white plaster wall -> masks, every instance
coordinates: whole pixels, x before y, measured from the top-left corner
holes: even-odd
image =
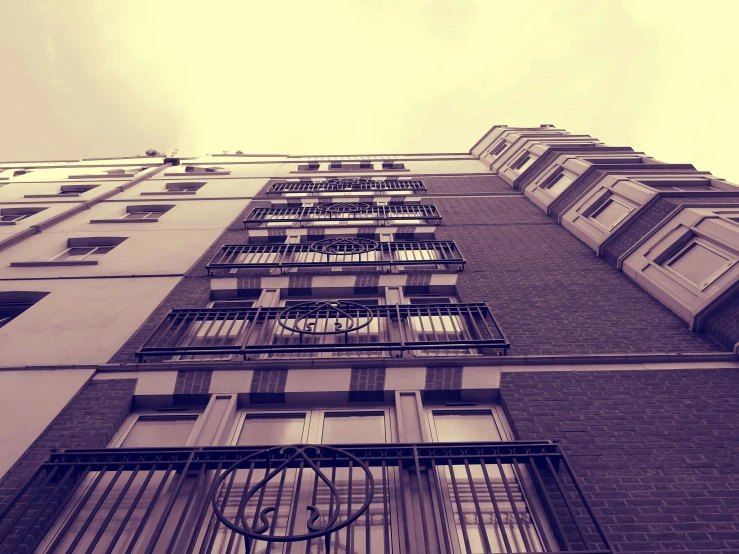
[[[22,241],[0,252],[0,278],[11,279],[57,277],[118,276],[172,274],[181,274],[188,270],[246,206],[249,199],[221,201],[185,202],[163,215],[159,223],[114,224],[89,224],[92,214],[119,213],[126,205],[122,203],[107,203],[74,215],[70,219]],[[66,249],[68,238],[101,237],[128,237],[125,241],[100,258],[97,265],[78,266],[10,267],[11,262],[47,261]]]
[[[0,417],[5,424],[0,427],[0,477],[1,479],[16,461],[31,445],[91,376],[94,370],[88,369],[66,369],[64,370],[37,370],[0,371]]]
[[[161,277],[157,278],[47,280],[31,281],[0,281],[0,291],[36,291],[49,293],[33,306],[0,329],[0,366],[96,364],[106,363],[133,334],[178,282],[180,277]]]
[[[0,202],[21,202],[25,204],[57,202],[64,203],[73,203],[90,201],[128,182],[129,180],[71,180],[67,181],[33,182],[24,183],[12,182],[0,188]],[[99,186],[82,194],[78,197],[68,197],[63,195],[53,198],[25,198],[25,195],[34,194],[58,194],[62,185],[94,185]]]
[[[176,198],[196,199],[217,198],[253,197],[266,185],[269,176],[254,178],[236,178],[219,176],[209,177],[205,175],[200,175],[196,178],[186,177],[165,177],[158,173],[158,175],[135,185],[115,196],[115,200],[124,199],[134,199],[146,202],[153,200]],[[175,195],[171,194],[161,195],[142,195],[141,192],[161,192],[165,190],[167,183],[190,182],[206,182],[204,186],[199,189],[195,195]]]

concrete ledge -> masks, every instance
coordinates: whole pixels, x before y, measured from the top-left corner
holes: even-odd
[[[126,224],[139,223],[155,223],[159,221],[157,217],[157,219],[102,219],[90,220],[90,224],[111,223],[122,223]]]
[[[40,261],[18,262],[11,262],[10,267],[36,267],[59,266],[83,266],[98,265],[98,260],[82,260],[60,261],[52,261]]]

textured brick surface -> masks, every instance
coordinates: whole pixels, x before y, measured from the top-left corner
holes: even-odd
[[[428,194],[463,194],[486,193],[513,193],[512,187],[501,178],[496,175],[471,175],[460,178],[459,176],[452,176],[422,177],[421,179],[426,187]]]
[[[728,350],[733,350],[736,344],[739,343],[739,290],[737,290],[720,308],[708,316],[704,324],[704,332],[713,338]]]
[[[739,372],[732,370],[683,370],[679,371],[504,373],[501,382],[501,397],[519,440],[560,440],[591,503],[613,546],[620,552],[659,552],[667,550],[690,552],[739,552]]]
[[[253,393],[284,393],[287,381],[288,369],[280,369],[278,370],[255,370],[253,374],[250,391]]]
[[[175,385],[174,394],[185,394],[189,395],[202,394],[208,394],[210,387],[212,375],[212,371],[178,371]]]
[[[425,390],[462,390],[462,381],[463,367],[430,367],[426,369]]]
[[[578,178],[549,205],[549,212],[556,221],[565,211],[585,193],[591,189],[599,180],[603,178],[604,172],[599,171],[593,166]]]
[[[53,449],[90,448],[105,448],[129,413],[137,379],[91,381],[69,403],[15,464],[0,483],[0,512],[32,475]],[[47,505],[48,496],[40,495],[34,498],[33,491],[24,495],[16,505],[20,509],[25,508],[28,502],[34,501],[34,506],[38,504],[38,510],[31,509],[27,514],[39,517],[33,531],[26,537],[24,543],[28,549],[16,549],[13,554],[30,551],[33,545],[41,538],[56,513],[56,506],[68,496],[76,483],[76,479],[70,479],[66,488],[58,492],[58,497]],[[8,523],[14,520],[16,512],[12,509],[4,521]],[[12,552],[7,547],[0,547],[3,554]],[[24,528],[22,519],[15,527]],[[0,521],[0,534],[4,530]]]
[[[455,239],[468,263],[465,271],[460,274],[457,287],[462,301],[487,301],[511,343],[511,355],[615,353],[702,352],[725,350],[709,338],[690,331],[684,322],[573,236],[524,198],[435,199],[445,217],[444,224],[436,231],[439,239]]]

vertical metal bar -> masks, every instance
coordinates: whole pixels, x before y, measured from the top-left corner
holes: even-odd
[[[564,452],[560,452],[566,469],[571,478],[573,486],[574,486],[600,537],[606,550],[612,550],[605,535],[598,524],[597,520],[591,507],[580,486],[577,478],[567,457]],[[588,546],[586,543],[586,549]]]
[[[431,457],[431,470],[433,473],[434,489],[436,497],[436,505],[438,506],[439,520],[441,526],[447,554],[452,554],[454,550],[453,550],[449,533],[448,524],[447,526],[448,519],[446,516],[444,508],[444,497],[439,478],[440,473],[439,468],[437,468],[435,459]]]
[[[390,554],[390,542],[389,531],[391,523],[388,506],[389,502],[388,486],[387,481],[387,472],[386,461],[383,459],[381,463],[382,479],[382,485],[383,521],[383,542],[384,554]],[[367,550],[367,554],[371,554],[369,548]],[[398,530],[402,533],[400,526],[398,526]],[[407,535],[407,525],[405,534]]]
[[[211,513],[210,520],[205,536],[201,544],[200,554],[209,553],[211,552],[218,533],[218,530],[221,524],[219,519],[215,515],[215,513]],[[232,472],[232,473],[222,499],[220,509],[223,513],[227,504],[231,489],[233,485],[236,475],[236,471]],[[207,547],[204,549],[207,540]],[[252,462],[252,470],[254,464]]]
[[[364,515],[365,519],[365,554],[371,554],[371,538],[370,527],[371,519],[372,503],[371,501]],[[369,495],[369,480],[365,479],[365,502]],[[383,501],[384,503],[384,496]]]
[[[423,484],[420,463],[419,463],[417,446],[413,445],[413,451],[414,463],[416,475],[417,486],[419,497],[419,502],[425,553],[427,554],[431,554],[428,528],[425,505],[422,492],[423,488]]]
[[[183,509],[174,531],[168,547],[167,546],[166,554],[170,554],[178,541],[182,527],[189,514],[190,507],[205,473],[205,463],[202,463],[194,484],[192,484],[190,493]]]
[[[289,535],[293,535],[296,519],[296,514],[295,512],[299,505],[300,494],[302,482],[302,478],[305,462],[301,459],[297,472],[296,482],[293,489],[297,492],[291,500],[291,508],[290,513],[288,513],[289,526],[287,534]],[[292,543],[287,541],[286,546],[286,550],[285,554],[290,554]]]
[[[494,510],[495,515],[507,554],[513,552],[505,527],[505,523],[500,512],[497,500],[495,497],[495,492],[493,488],[489,477],[484,459],[480,458],[480,463]]]
[[[564,501],[566,507],[571,517],[584,546],[587,546],[587,540],[579,522],[576,514],[567,498],[567,494],[562,486],[561,482],[552,463],[550,457],[546,457],[547,464],[559,491]]]
[[[152,477],[156,473],[156,468],[153,466],[150,470],[144,482],[139,490],[127,512],[119,525],[117,530],[110,542],[105,554],[111,554],[118,545],[118,541],[124,530],[129,520],[134,512]],[[137,465],[137,470],[141,466]]]
[[[48,550],[49,553],[53,553],[62,541],[67,532],[68,532],[79,514],[99,483],[107,467],[107,465],[100,470],[90,486],[69,517],[54,541],[51,545]],[[89,471],[89,466],[87,468]]]
[[[285,481],[288,468],[285,468],[281,473],[280,483],[279,484],[274,509],[272,516],[272,521],[269,529],[270,535],[268,536],[274,536],[274,533],[279,515],[279,511],[283,494]],[[268,541],[266,549],[266,554],[270,554],[274,542]]]
[[[530,457],[528,459],[532,472],[538,483],[538,487],[541,491],[541,495],[546,503],[548,513],[552,515],[553,520],[552,522],[555,529],[555,536],[561,538],[565,545],[565,550],[569,551],[572,550],[571,544],[565,532],[560,519],[552,504],[548,494],[546,493],[543,481],[540,473],[536,465],[534,458]]]
[[[347,483],[348,489],[348,499],[346,516],[347,520],[351,514],[352,504],[352,494],[353,490],[352,475],[353,463],[350,458],[348,469],[348,479]],[[346,526],[346,544],[347,552],[354,552],[353,547],[353,538],[351,533],[351,529],[354,525],[352,524]]]
[[[317,498],[317,492],[319,484],[320,479],[316,476],[314,480],[313,489],[311,500],[311,505],[316,506]],[[311,544],[313,539],[309,539],[306,545],[305,554],[309,554],[310,552]],[[316,465],[320,470],[320,460],[316,460]],[[318,540],[318,550],[320,550],[320,538],[316,540]],[[324,538],[328,541],[328,536]],[[330,518],[330,512],[329,515]]]
[[[11,508],[16,507],[20,504],[19,500],[25,492],[36,479],[34,478],[41,474],[37,473],[33,478],[29,480],[11,500],[3,511],[0,518],[0,522],[4,522],[6,515],[10,512]],[[36,498],[46,487],[59,470],[59,466],[55,466],[50,470],[46,469],[46,476],[39,488],[30,501],[22,503],[28,506],[32,506]],[[0,545],[11,532],[16,529],[16,525],[20,519],[26,512],[26,510],[20,510],[18,514],[8,526],[0,537]],[[23,536],[16,540],[16,544],[20,543],[43,512],[43,508],[34,520],[27,527],[26,531]],[[56,486],[55,491],[59,490],[70,474],[75,471],[71,467],[60,483]]]
[[[164,528],[164,526],[173,508],[183,484],[184,484],[191,463],[193,459],[194,451],[191,451],[185,464],[181,474],[174,489],[171,493],[170,498],[157,524],[152,537],[145,551],[145,554],[152,554]]]
[[[546,550],[550,552],[551,548],[549,541],[546,536],[546,533],[542,532],[538,532],[538,530],[543,530],[544,527],[537,510],[532,508],[529,511],[535,523],[534,531],[538,537],[540,537]],[[512,466],[516,475],[516,477],[519,483],[523,483],[523,473],[520,467],[518,459],[514,459]],[[518,486],[522,489],[523,494],[523,489],[521,485]]]
[[[514,498],[507,480],[505,476],[505,473],[501,463],[500,458],[496,458],[496,463],[510,503],[526,550],[526,552],[531,552],[532,550],[525,532],[525,529],[518,512]]]
[[[92,554],[95,548],[102,536],[109,523],[129,489],[138,472],[140,466],[138,464],[126,482],[123,488],[119,493],[117,498],[108,513],[86,551],[86,554]]]
[[[473,554],[469,539],[464,516],[464,512],[454,472],[453,465],[451,458],[447,458],[447,463],[449,474],[453,489],[461,529],[466,550],[466,554]]]
[[[206,476],[206,480],[203,484],[204,494],[198,516],[193,525],[193,532],[185,551],[186,554],[192,554],[197,543],[201,527],[210,506],[210,500],[215,492],[215,485],[222,469],[223,463],[219,462],[216,469],[211,472],[213,476]],[[207,531],[203,538],[204,543],[207,539]],[[210,478],[210,483],[207,482]]]
[[[465,457],[464,462],[465,466],[474,506],[478,522],[478,526],[484,550],[486,554],[491,554],[492,550],[488,539],[487,532],[483,518],[482,511],[477,496],[476,487],[471,472],[468,459]]]
[[[412,492],[410,488],[410,482],[406,487],[404,476],[405,469],[402,464],[402,460],[398,457],[398,473],[400,489],[401,493],[400,504],[402,515],[402,524],[400,521],[397,528],[400,530],[409,528],[408,514],[406,508],[406,495],[412,499]],[[399,533],[405,538],[405,553],[408,554],[411,552],[409,532]]]

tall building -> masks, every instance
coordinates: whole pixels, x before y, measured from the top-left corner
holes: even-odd
[[[1,163],[0,180],[0,553],[469,554],[501,552],[738,552],[739,533],[739,187],[688,164],[663,163],[631,148],[606,146],[596,139],[544,124],[535,128],[494,127],[466,153],[337,155],[221,154],[197,158],[132,158]]]

